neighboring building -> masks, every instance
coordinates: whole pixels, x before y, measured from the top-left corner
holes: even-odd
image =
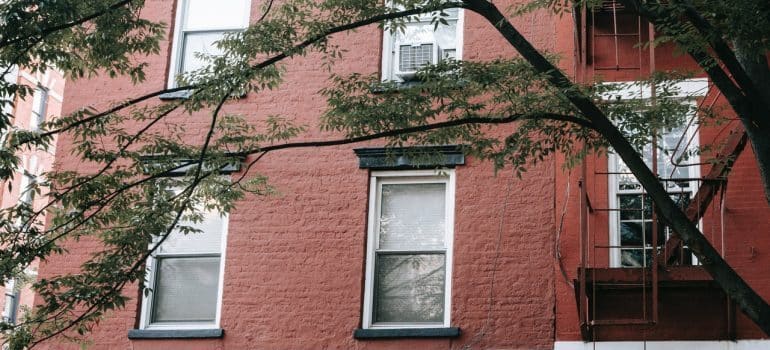
[[[65,84],[65,80],[61,74],[55,70],[33,73],[24,69],[16,69],[8,78],[10,82],[31,87],[34,94],[25,98],[17,96],[13,97],[13,105],[6,111],[13,114],[12,127],[15,130],[39,131],[42,124],[60,116],[62,105],[62,97]],[[44,196],[37,196],[29,189],[31,184],[42,180],[46,173],[52,169],[56,153],[56,138],[54,137],[50,148],[44,151],[24,149],[19,153],[20,165],[9,187],[6,181],[0,190],[0,207],[7,208],[22,203],[30,205],[33,210],[40,210],[46,203]],[[32,307],[34,295],[26,282],[35,280],[38,272],[38,262],[34,262],[24,270],[25,276],[20,280],[12,279],[4,282],[0,289],[4,296],[0,302],[3,320],[13,323],[17,322],[21,314],[21,307]],[[8,133],[0,135],[0,147],[7,147]],[[37,225],[43,225],[46,219],[44,215],[35,220]]]
[[[280,191],[280,195],[242,200],[225,218],[212,214],[201,226],[205,232],[194,237],[174,235],[147,263],[152,292],[142,296],[139,285],[130,286],[125,293],[137,297],[99,323],[90,336],[90,349],[487,349],[671,349],[694,345],[704,349],[763,349],[770,343],[724,296],[684,248],[675,244],[654,259],[652,252],[671,238],[667,228],[657,223],[637,182],[614,157],[591,157],[581,166],[565,171],[559,155],[531,167],[519,178],[504,170],[495,176],[492,165],[463,155],[450,145],[436,148],[446,156],[434,166],[446,168],[443,172],[413,168],[406,157],[397,169],[384,162],[381,144],[374,142],[361,145],[289,150],[267,154],[256,166]],[[562,55],[561,67],[579,81],[626,81],[646,76],[655,69],[696,68],[686,57],[675,56],[670,46],[657,47],[653,53],[636,43],[649,39],[648,25],[609,1],[603,10],[566,17],[538,11],[513,20],[537,48]],[[62,111],[65,115],[87,105],[99,109],[114,101],[175,85],[174,75],[200,66],[193,52],[208,52],[223,32],[242,28],[259,16],[259,4],[248,0],[170,0],[147,2],[142,15],[171,25],[159,55],[147,58],[147,82],[136,87],[127,79],[98,78],[69,82]],[[461,11],[451,11],[450,26],[434,34],[429,23],[412,23],[404,33],[392,36],[373,25],[334,39],[347,53],[333,73],[380,73],[383,78],[409,82],[416,66],[445,59],[488,60],[516,55],[514,51],[483,18]],[[708,207],[697,214],[702,229],[724,256],[766,299],[770,299],[770,238],[762,234],[770,224],[770,214],[748,146]],[[313,125],[326,106],[316,92],[329,83],[317,55],[291,59],[281,87],[241,98],[227,107],[258,120],[279,112],[302,124]],[[695,158],[683,160],[652,153],[646,156],[683,205],[705,184],[723,183],[723,172],[707,181],[714,167]],[[665,134],[666,147],[676,156],[688,147],[731,137],[718,126],[701,127],[690,123]],[[69,246],[70,255],[53,257],[40,267],[41,277],[72,271],[98,246],[82,241]],[[692,103],[724,103],[703,77],[685,82],[681,88],[703,94]],[[193,135],[207,124],[207,113],[169,115],[169,122],[184,123]],[[63,134],[58,143],[59,169],[71,169],[79,163],[69,152],[73,141]],[[79,348],[65,339],[53,339],[40,347],[52,349]],[[666,259],[663,269],[639,269]],[[514,2],[495,3],[502,9]]]

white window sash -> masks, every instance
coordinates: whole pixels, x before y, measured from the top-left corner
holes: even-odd
[[[175,18],[175,22],[172,46],[170,54],[167,85],[168,89],[176,86],[176,77],[181,74],[183,47],[183,41],[186,33],[207,32],[215,32],[219,31],[230,32],[240,31],[246,28],[245,26],[229,26],[213,28],[211,27],[188,27],[185,22],[188,10],[189,0],[177,0],[177,9]],[[246,0],[240,21],[239,22],[248,26],[250,16],[251,4],[251,0]]]
[[[48,90],[41,86],[38,86],[33,94],[33,103],[31,115],[29,123],[29,131],[36,131],[40,129],[40,125],[45,122],[47,110]]]
[[[455,189],[455,173],[453,169],[437,170],[381,171],[371,173],[368,216],[366,264],[362,328],[376,328],[380,329],[449,327],[451,319],[451,295],[453,240]],[[434,254],[443,254],[445,258],[444,295],[444,317],[443,322],[422,322],[418,323],[404,322],[382,322],[374,324],[372,319],[373,313],[375,265],[374,263],[377,253],[392,253],[417,254],[421,253]],[[381,185],[386,184],[419,184],[422,183],[444,183],[446,192],[445,199],[445,244],[444,249],[388,250],[378,250],[379,240],[378,234],[379,228],[380,201]]]
[[[146,271],[145,288],[155,288],[157,271],[156,267],[158,259],[170,258],[220,257],[216,304],[215,322],[191,322],[169,323],[151,323],[151,318],[154,298],[153,291],[144,292],[142,296],[140,322],[140,329],[172,329],[176,330],[181,329],[215,329],[220,327],[223,289],[226,257],[226,252],[229,221],[229,214],[225,214],[222,221],[222,235],[220,245],[220,249],[218,253],[190,253],[192,254],[175,253],[151,254],[146,263]],[[152,242],[149,249],[151,249],[158,243]]]

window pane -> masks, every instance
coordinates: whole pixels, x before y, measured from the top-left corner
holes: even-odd
[[[638,220],[642,219],[642,195],[618,195],[619,205],[619,209],[623,209],[620,212],[620,220]]]
[[[620,226],[621,234],[621,245],[626,246],[632,245],[635,246],[641,246],[643,242],[642,241],[642,222],[621,222]]]
[[[244,12],[249,11],[248,4],[248,0],[219,0],[215,1],[207,0],[187,0],[188,4],[185,23],[185,29],[192,29],[196,30],[205,29],[224,29],[245,28],[248,24]]]
[[[374,313],[372,319],[374,323],[383,322],[443,322],[444,316],[445,264],[445,255],[441,254],[419,255],[385,255],[379,254],[376,259],[376,277],[374,289]]]
[[[379,249],[407,249],[411,250],[444,248],[445,224],[445,183],[431,183],[429,184],[398,184],[382,185],[381,194],[381,212],[379,224]]]
[[[646,257],[645,250],[641,249],[624,249],[621,253],[621,263],[623,267],[641,267],[645,266],[644,263]]]
[[[151,322],[214,322],[216,313],[218,289],[220,257],[199,257],[197,258],[169,258],[157,260],[152,318]]]
[[[179,224],[201,230],[201,232],[192,232],[186,235],[175,229],[161,246],[158,251],[160,253],[190,254],[191,253],[219,253],[221,250],[221,239],[224,232],[226,218],[221,216],[218,212],[205,212],[203,221],[199,223],[194,224],[190,222],[181,222]]]
[[[47,96],[42,89],[39,88],[34,91],[33,95],[32,108],[32,112],[30,120],[29,130],[34,131],[38,130],[41,123],[44,122],[45,116],[45,107]]]
[[[216,47],[214,43],[222,39],[225,32],[221,31],[217,32],[185,33],[183,41],[181,67],[181,73],[191,72],[207,66],[207,62],[199,57],[200,54],[217,56],[222,54],[222,50]]]
[[[649,248],[645,249],[622,249],[621,260],[622,267],[641,267],[652,266],[653,250],[654,249]],[[661,259],[662,250],[659,247],[658,252],[658,259]]]

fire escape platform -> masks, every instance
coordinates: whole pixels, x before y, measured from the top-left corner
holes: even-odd
[[[585,280],[587,319],[581,323],[583,341],[688,340],[728,340],[734,338],[735,308],[705,270],[697,266],[670,266],[658,269],[658,293],[652,293],[652,271],[648,268],[585,268]],[[575,280],[575,294],[579,304],[580,280]]]
[[[602,288],[610,287],[615,288],[626,286],[637,286],[641,283],[650,284],[653,278],[651,269],[633,268],[585,268],[586,275],[587,287],[590,288],[594,282],[599,283]],[[713,280],[709,274],[702,268],[698,266],[668,266],[658,270],[658,282],[664,285],[674,286],[679,285],[709,285],[713,284]],[[578,276],[582,272],[579,267]],[[579,284],[580,281],[574,281]]]

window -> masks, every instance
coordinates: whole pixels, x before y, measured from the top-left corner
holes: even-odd
[[[218,1],[202,0],[178,0],[175,36],[175,40],[172,50],[172,58],[169,73],[169,86],[175,86],[177,75],[197,70],[206,65],[199,55],[218,55],[222,53],[216,46],[215,42],[223,38],[225,33],[239,31],[245,29],[248,25],[250,9],[250,0],[222,0]]]
[[[32,111],[29,124],[29,131],[37,131],[40,129],[40,125],[45,122],[46,118],[47,105],[48,95],[48,90],[38,85],[33,94]]]
[[[20,190],[19,203],[31,206],[34,198],[34,191],[32,187],[37,180],[35,176],[25,170],[22,174],[19,188]]]
[[[373,172],[371,179],[363,328],[413,328],[448,327],[450,318],[451,280],[454,198],[454,170],[428,171],[408,171]]]
[[[434,64],[446,59],[460,59],[462,55],[462,33],[463,11],[459,9],[448,9],[443,11],[449,16],[441,17],[447,21],[448,25],[439,24],[434,31],[434,25],[431,21],[434,15],[429,13],[420,15],[418,19],[407,23],[403,32],[399,31],[391,32],[387,31],[383,37],[383,63],[382,76],[383,80],[390,80],[400,82],[408,82],[415,79],[415,72],[426,65]]]
[[[147,329],[179,329],[218,328],[222,286],[223,264],[223,256],[227,227],[227,216],[223,216],[216,212],[205,212],[203,221],[199,223],[182,222],[178,224],[196,228],[202,232],[186,234],[175,229],[147,261],[148,291],[143,300],[141,327]]]
[[[651,265],[653,248],[662,254],[666,240],[672,235],[672,229],[659,222],[653,222],[653,204],[641,185],[621,159],[612,153],[609,158],[609,207],[617,210],[610,211],[610,246],[615,248],[611,249],[610,265],[614,267],[646,267]],[[695,151],[698,147],[697,121],[695,114],[686,116],[684,124],[664,131],[657,141],[657,173],[675,203],[682,209],[686,208],[697,190],[700,173],[699,158]],[[708,83],[704,80],[694,80],[680,83],[678,87],[683,97],[706,93]],[[647,145],[640,152],[647,165],[652,169],[652,145]],[[691,254],[683,254],[683,264],[697,264],[697,259]],[[657,246],[653,247],[653,225],[657,225]],[[685,247],[685,252],[690,251]]]
[[[20,192],[18,202],[22,211],[22,215],[17,218],[17,227],[24,231],[30,229],[34,223],[30,218],[32,218],[34,213],[34,204],[33,202],[35,194],[35,186],[38,179],[36,176],[24,170],[22,174],[19,188]]]
[[[15,279],[11,278],[6,281],[4,285],[5,291],[5,295],[3,311],[2,316],[2,321],[11,324],[15,324],[17,320],[17,316],[19,300],[19,292],[16,287]]]
[[[21,172],[21,177],[19,187],[20,194],[19,195],[18,204],[24,206],[23,214],[16,219],[16,227],[24,231],[30,227],[29,219],[33,213],[33,202],[35,193],[33,187],[37,181],[37,177],[25,170]],[[2,316],[3,321],[11,324],[15,324],[17,320],[19,305],[19,287],[15,278],[10,278],[4,282],[5,294]],[[30,160],[31,165],[36,164],[36,158]]]

